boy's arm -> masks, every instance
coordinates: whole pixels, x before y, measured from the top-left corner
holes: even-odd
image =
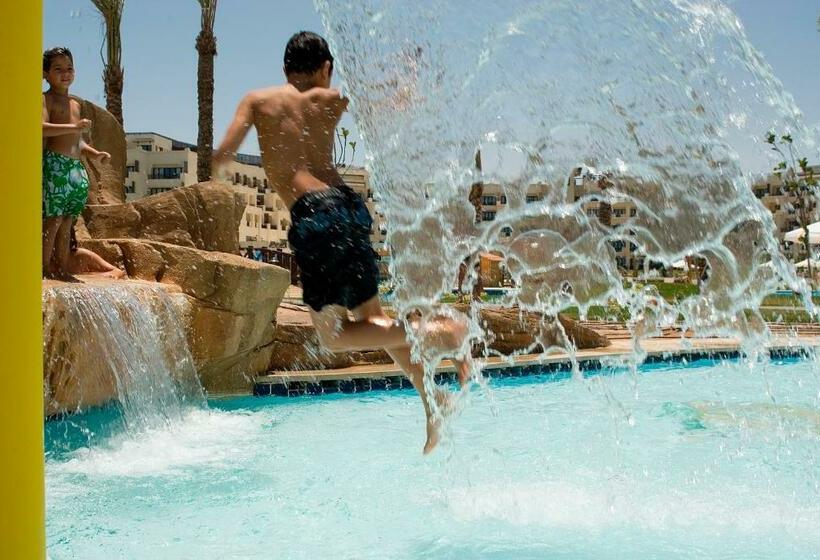
[[[88,119],[81,119],[76,123],[62,123],[58,124],[49,122],[50,117],[45,97],[43,95],[42,120],[42,133],[43,137],[51,137],[69,134],[75,134],[90,129],[93,122]]]
[[[228,129],[223,140],[218,149],[214,152],[212,164],[214,172],[214,177],[218,175],[218,170],[232,161],[236,157],[239,147],[253,124],[253,111],[254,97],[251,92],[243,97],[237,109],[235,116]]]
[[[107,152],[97,150],[88,144],[81,138],[79,144],[80,149],[81,153],[85,153],[88,157],[94,159],[98,159],[102,163],[107,163],[111,157],[109,153]]]

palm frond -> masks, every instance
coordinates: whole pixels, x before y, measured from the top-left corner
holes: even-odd
[[[211,32],[213,31],[216,9],[218,0],[197,0],[201,7],[201,29]]]

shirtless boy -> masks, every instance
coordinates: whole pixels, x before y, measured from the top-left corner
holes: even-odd
[[[372,220],[363,200],[344,183],[333,162],[332,151],[336,127],[349,101],[330,87],[334,60],[325,39],[313,33],[300,31],[289,40],[283,57],[287,84],[249,92],[243,99],[221,145],[214,155],[214,168],[218,169],[233,159],[250,126],[256,127],[264,167],[269,180],[291,212],[292,224],[287,236],[301,271],[304,302],[309,305],[312,319],[321,343],[331,351],[358,350],[383,347],[409,377],[421,397],[427,419],[427,438],[423,451],[429,454],[439,441],[439,420],[433,413],[425,386],[423,365],[412,361],[404,325],[384,314],[378,298],[378,268],[369,237]],[[465,344],[466,325],[439,316],[421,326],[417,321],[410,324],[421,336],[426,347],[457,356],[469,351]],[[469,357],[456,361],[462,386],[469,378]],[[438,391],[434,397],[439,404],[446,405],[446,394]]]
[[[72,279],[69,268],[71,227],[75,218],[82,212],[87,200],[89,183],[87,173],[80,160],[81,153],[105,163],[111,158],[109,154],[94,149],[82,140],[82,133],[91,128],[91,120],[80,118],[80,106],[78,101],[69,97],[68,90],[74,80],[73,54],[66,48],[59,47],[46,50],[43,55],[43,76],[50,88],[43,94],[42,125],[44,144],[42,169],[43,207],[43,276]]]

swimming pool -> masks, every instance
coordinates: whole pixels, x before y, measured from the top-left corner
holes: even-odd
[[[702,360],[689,364],[651,364],[634,374],[602,370],[582,381],[557,375],[492,380],[489,389],[474,389],[461,413],[448,428],[449,438],[433,457],[422,458],[423,420],[418,399],[410,390],[313,397],[212,400],[209,409],[190,409],[183,422],[134,434],[119,432],[113,411],[102,411],[47,424],[47,529],[49,558],[249,558],[516,558],[817,558],[820,545],[820,369],[814,361],[780,360],[764,366]]]

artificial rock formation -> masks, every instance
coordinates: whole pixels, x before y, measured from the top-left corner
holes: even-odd
[[[77,228],[78,244],[126,271],[130,279],[159,284],[188,302],[182,308],[182,325],[202,384],[207,391],[214,393],[251,392],[254,375],[266,371],[273,352],[276,310],[290,282],[289,272],[279,267],[250,260],[238,255],[238,226],[244,210],[244,203],[229,186],[218,183],[203,183],[155,195],[129,203],[88,206]],[[78,364],[70,369],[60,365],[60,355],[71,355],[71,337],[52,337],[60,343],[43,349],[49,413],[99,404],[115,397],[114,383],[100,379],[94,371],[82,371]],[[70,379],[72,375],[86,376],[85,380]],[[61,390],[47,390],[50,384]]]
[[[88,134],[87,139],[96,149],[107,152],[111,155],[111,160],[105,164],[83,158],[83,163],[88,171],[89,181],[89,204],[114,204],[124,202],[125,198],[124,186],[126,163],[126,145],[125,134],[121,124],[109,112],[89,101],[80,98],[74,97],[81,105],[81,117],[92,120],[92,127]]]
[[[87,206],[83,214],[85,230],[81,239],[107,239],[136,238],[169,243],[181,246],[235,254],[239,252],[238,225],[244,212],[245,204],[241,197],[226,184],[218,182],[208,182],[175,189],[127,203]]]
[[[275,314],[290,280],[289,273],[282,268],[253,261],[237,255],[208,251],[149,240],[124,238],[120,239],[86,240],[82,245],[125,270],[130,278],[177,286],[190,302],[185,319],[188,342],[204,387],[211,392],[247,392],[251,389],[253,375],[265,371],[273,351]]]
[[[580,350],[610,346],[611,342],[604,336],[563,315],[558,317],[561,328],[550,317],[542,321],[543,315],[538,313],[522,311],[518,308],[486,307],[481,309],[481,321],[491,337],[490,349],[501,354],[508,355],[529,349],[533,352],[541,352],[547,347],[558,347],[565,346],[564,342],[567,338],[576,348]],[[461,310],[466,312],[466,306]]]

